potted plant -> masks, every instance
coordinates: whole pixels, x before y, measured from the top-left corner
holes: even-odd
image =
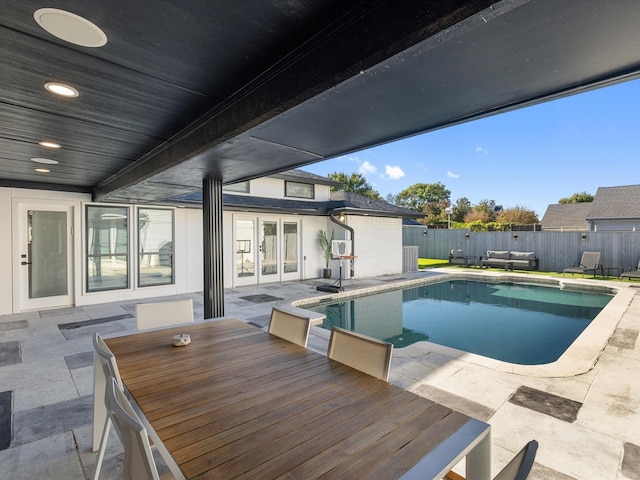
[[[326,231],[320,230],[317,236],[317,240],[318,244],[323,252],[323,256],[325,260],[325,267],[322,272],[323,278],[331,278],[331,270],[329,267],[329,262],[332,258],[332,242],[334,239],[334,232],[332,229],[330,238],[327,237]]]

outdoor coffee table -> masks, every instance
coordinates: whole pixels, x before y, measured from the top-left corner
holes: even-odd
[[[386,478],[441,478],[466,455],[468,479],[483,480],[490,479],[490,428],[487,424],[274,336],[236,319],[224,319],[106,339],[106,343],[115,355],[123,382],[158,449],[177,478]],[[191,335],[191,345],[172,347],[172,337],[181,333]]]

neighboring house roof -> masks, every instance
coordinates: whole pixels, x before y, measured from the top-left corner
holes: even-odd
[[[415,226],[428,227],[424,224],[419,222],[414,219],[410,218],[403,218],[402,224],[404,225],[402,226]]]
[[[640,219],[640,185],[630,185],[628,186],[606,187],[598,188],[590,209],[585,217],[587,220]]]
[[[549,205],[540,223],[543,229],[581,229],[588,230],[588,224],[586,219],[591,207],[591,202],[580,202],[582,203],[559,204],[553,204]]]

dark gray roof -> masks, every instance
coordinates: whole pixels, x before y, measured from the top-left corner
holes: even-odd
[[[397,216],[411,218],[419,218],[424,217],[424,214],[411,210],[393,205],[383,201],[379,201],[350,192],[338,191],[333,191],[331,194],[331,200],[329,208],[334,211],[343,211],[347,213],[351,211],[355,213],[385,216]]]
[[[341,183],[330,179],[326,177],[318,175],[298,169],[292,169],[270,175],[269,177],[287,180],[302,182],[325,185],[333,187],[339,187]]]
[[[353,193],[343,192],[331,192],[331,201],[310,201],[241,195],[223,194],[223,204],[225,209],[232,210],[246,210],[280,212],[315,215],[326,215],[342,212],[363,215],[411,218],[419,218],[425,215],[413,211],[392,205],[385,202],[376,201]]]
[[[586,219],[590,220],[615,219],[636,219],[640,218],[640,185],[631,185],[627,186],[607,187],[600,187],[597,191]]]
[[[225,209],[279,212],[320,215],[328,215],[333,212],[354,213],[364,215],[410,218],[422,218],[424,214],[392,205],[384,201],[377,201],[354,193],[339,191],[333,191],[330,195],[330,201],[315,201],[241,195],[223,193],[223,205]],[[327,178],[297,169],[293,169],[269,176],[275,178],[299,181],[305,180],[313,183],[333,186],[337,186],[341,184]],[[198,205],[202,205],[202,192],[194,192],[176,197],[177,202]]]
[[[542,229],[558,229],[565,228],[570,229],[581,228],[587,230],[588,226],[586,219],[592,204],[590,202],[561,204],[553,204],[549,205],[541,221]]]

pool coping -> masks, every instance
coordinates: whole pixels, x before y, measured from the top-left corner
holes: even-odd
[[[509,272],[477,271],[461,272],[444,268],[425,272],[442,274],[409,279],[401,279],[386,284],[315,296],[310,298],[281,301],[293,308],[302,310],[312,318],[312,334],[328,340],[331,332],[318,326],[325,316],[305,309],[305,306],[325,301],[338,300],[403,288],[407,288],[453,280],[472,280],[485,279],[492,282],[516,282],[565,288],[576,288],[580,290],[615,294],[612,299],[556,361],[539,365],[523,365],[506,362],[425,341],[420,341],[406,347],[394,349],[394,356],[405,357],[435,353],[502,372],[532,377],[566,377],[584,374],[593,368],[639,288],[634,286],[584,278],[563,278],[527,275]]]

